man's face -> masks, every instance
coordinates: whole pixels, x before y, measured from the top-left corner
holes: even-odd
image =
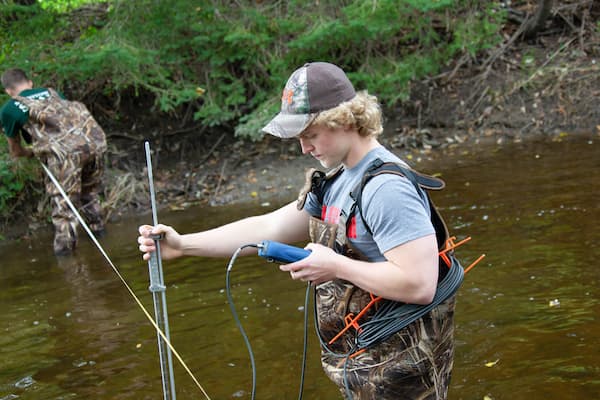
[[[351,147],[350,133],[345,129],[341,128],[332,129],[321,125],[312,125],[298,136],[303,154],[309,154],[319,161],[324,168],[333,168],[345,162]]]

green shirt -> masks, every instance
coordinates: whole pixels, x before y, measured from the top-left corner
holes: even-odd
[[[0,110],[0,121],[5,135],[10,138],[15,138],[19,133],[27,142],[31,141],[29,133],[24,130],[23,127],[27,122],[29,117],[29,111],[28,107],[13,99],[11,99],[5,103]],[[20,96],[35,99],[44,99],[49,97],[50,95],[46,88],[35,88],[23,90],[19,95]]]

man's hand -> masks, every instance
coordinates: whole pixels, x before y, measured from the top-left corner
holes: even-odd
[[[288,264],[280,265],[280,270],[290,272],[292,279],[310,282],[316,285],[328,281],[335,279],[337,276],[337,267],[342,258],[346,257],[336,253],[332,249],[319,244],[311,243],[307,245],[306,249],[311,250],[311,254],[305,258],[296,262]]]
[[[181,236],[171,227],[165,225],[159,224],[154,227],[149,225],[141,225],[138,230],[140,235],[137,240],[139,245],[139,250],[143,253],[143,259],[147,261],[150,260],[151,253],[157,250],[154,241],[153,236],[156,235],[164,234],[164,238],[160,240],[161,257],[166,260],[179,257],[183,255],[181,240]]]

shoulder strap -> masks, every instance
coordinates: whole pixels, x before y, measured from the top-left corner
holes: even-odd
[[[373,161],[366,171],[361,180],[353,189],[350,194],[353,200],[353,204],[348,215],[354,215],[357,207],[364,221],[361,204],[362,204],[362,195],[365,185],[374,177],[386,173],[393,174],[406,177],[413,185],[420,196],[424,199],[429,199],[426,191],[421,189],[432,190],[442,190],[445,186],[444,181],[438,178],[421,173],[412,169],[393,162],[384,162],[378,158]],[[370,234],[373,234],[370,228],[365,222],[365,225]]]
[[[37,98],[33,98],[22,96],[15,96],[15,100],[25,105],[29,108],[36,104],[41,100]],[[49,98],[54,96],[58,96],[54,90],[50,88],[46,88],[49,94]]]
[[[384,162],[378,158],[373,161],[365,173],[360,183],[356,185],[351,193],[352,199],[360,198],[362,191],[369,180],[378,175],[385,173],[390,173],[406,177],[415,187],[420,192],[420,188],[431,190],[442,190],[445,186],[444,181],[438,178],[424,174],[412,169],[393,162]]]

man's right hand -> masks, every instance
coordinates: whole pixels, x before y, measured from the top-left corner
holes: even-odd
[[[143,253],[143,259],[147,261],[150,260],[151,253],[157,250],[152,236],[157,235],[164,234],[164,237],[160,241],[161,257],[166,260],[176,258],[183,255],[181,237],[172,227],[160,224],[155,226],[145,225],[140,226],[138,230],[140,235],[138,238],[139,250]]]

